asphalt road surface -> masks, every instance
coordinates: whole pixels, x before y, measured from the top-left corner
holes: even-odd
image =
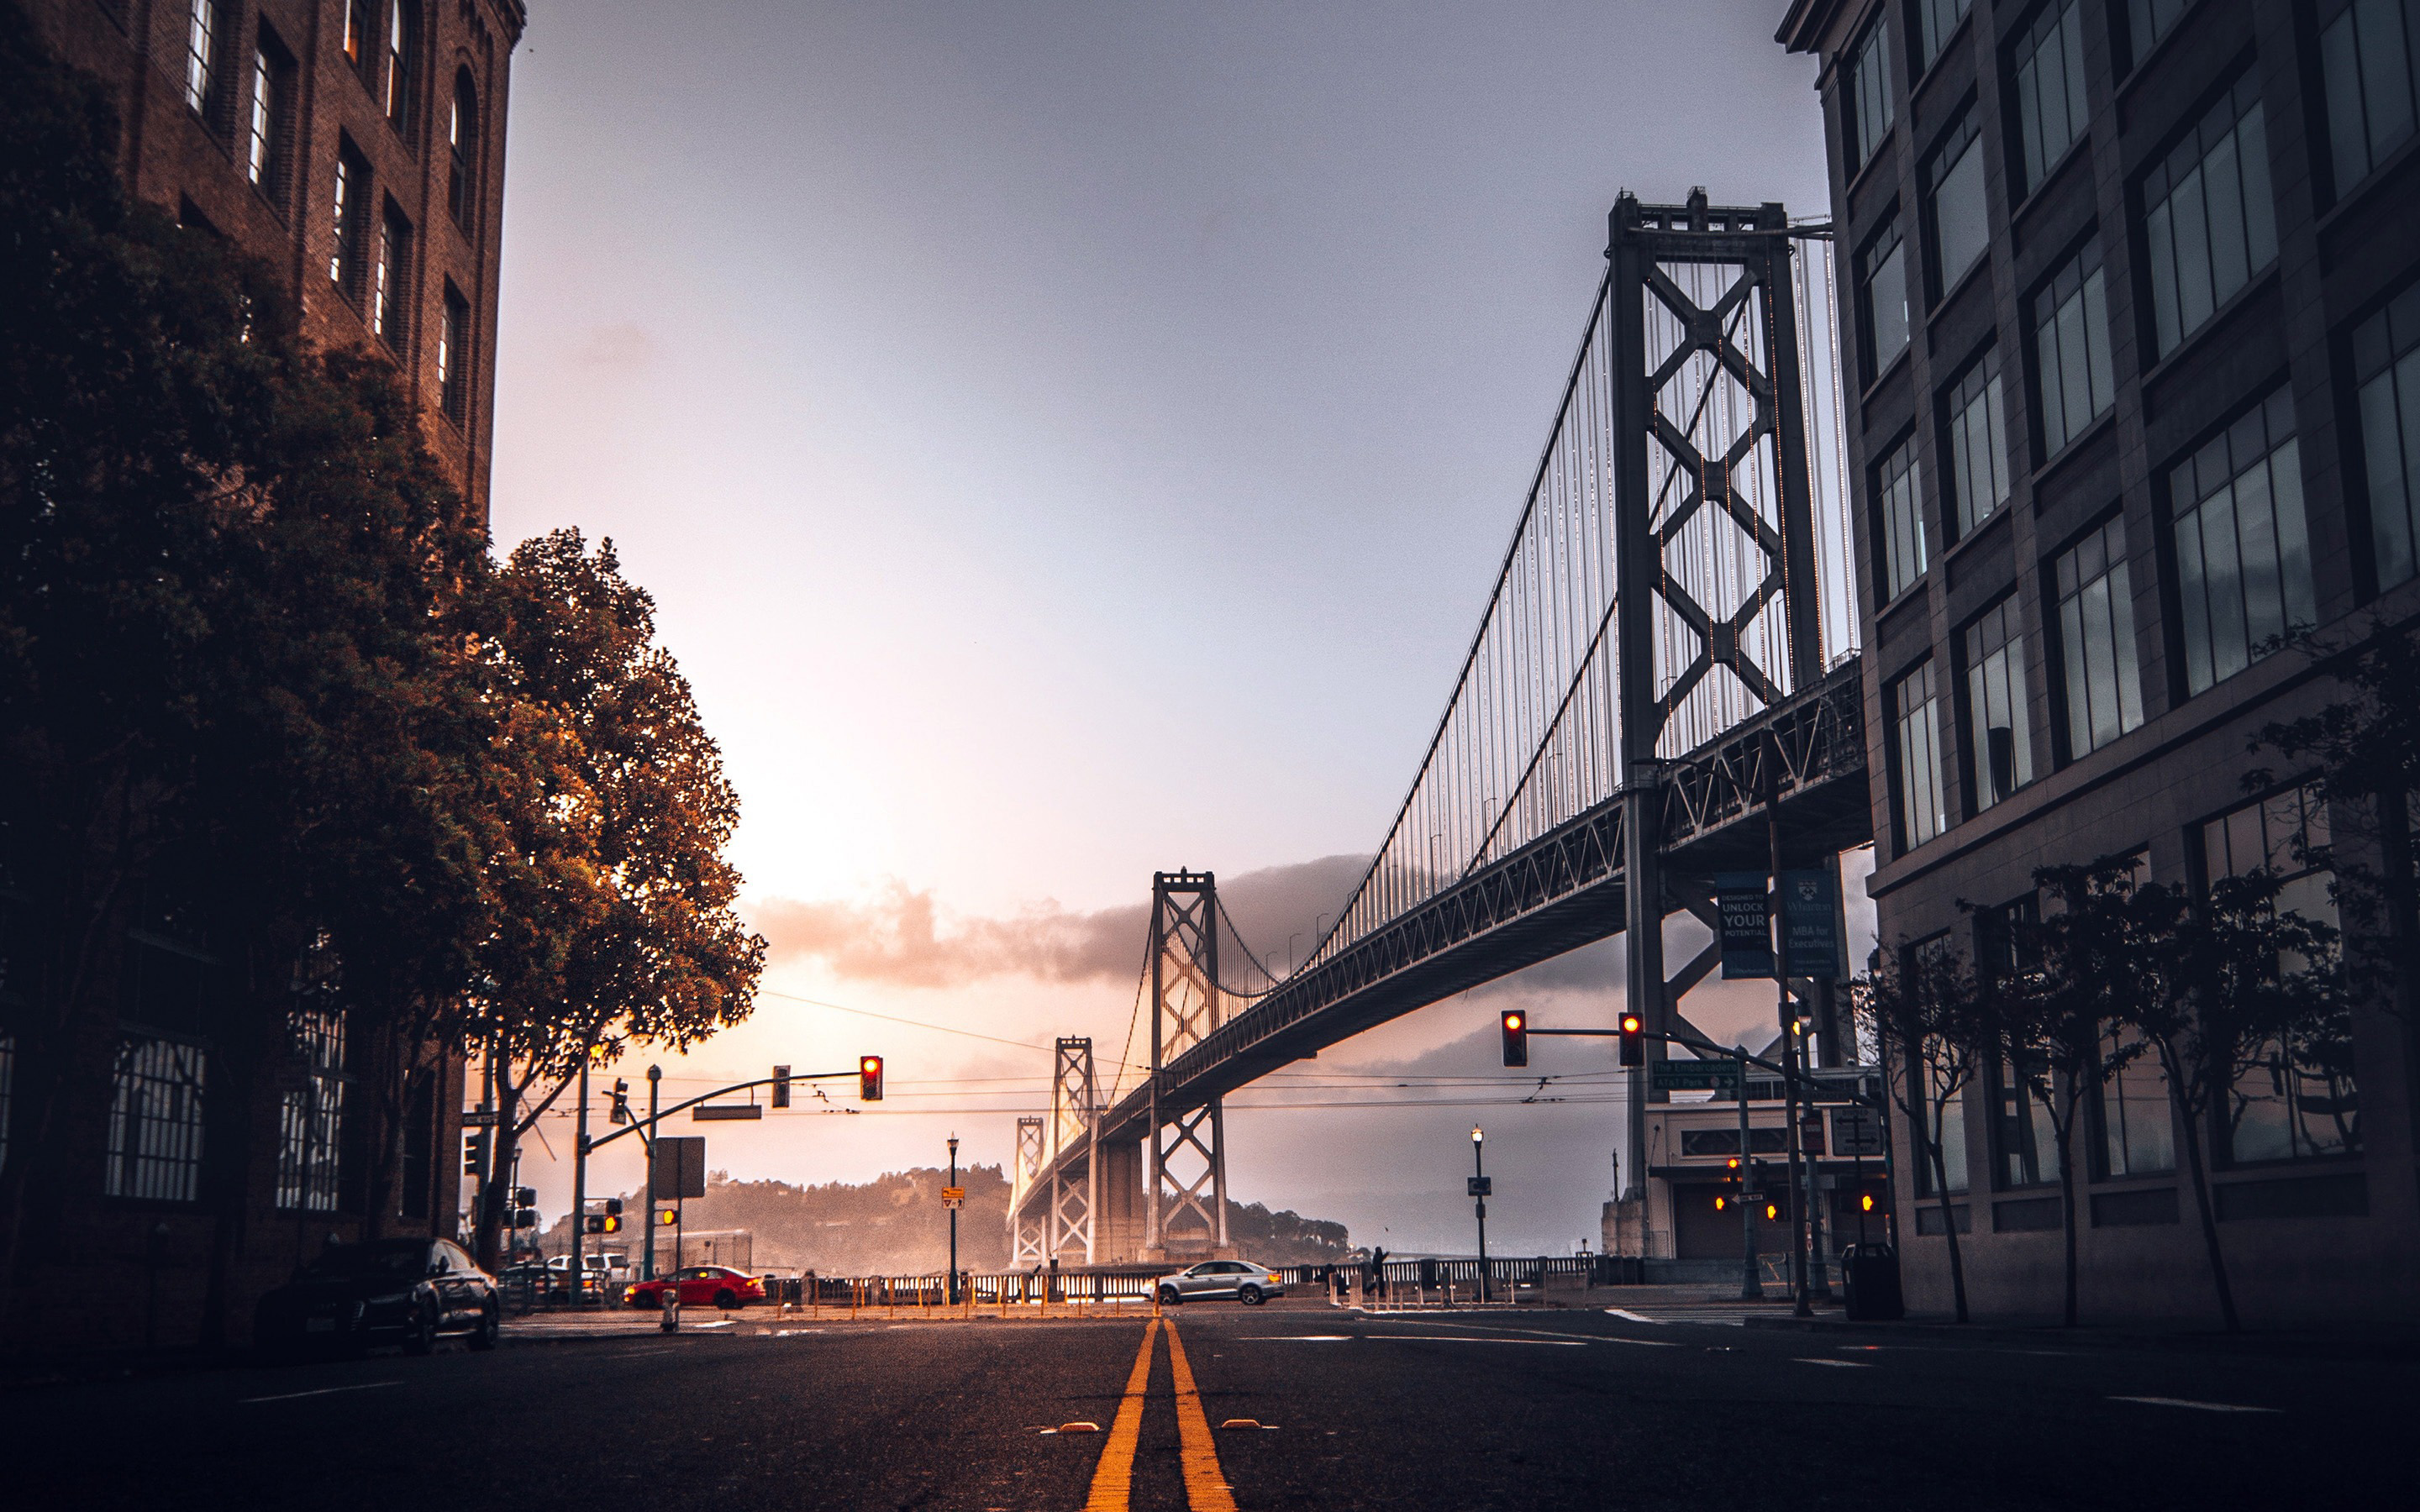
[[[1151,1321],[792,1322],[757,1311],[726,1331],[614,1338],[265,1367],[0,1389],[8,1505],[29,1508],[611,1508],[1126,1509],[1818,1508],[2193,1507],[2412,1504],[2419,1368],[2408,1363],[1988,1342],[1889,1341],[1628,1319],[1594,1309],[1380,1319],[1294,1300],[1256,1309],[1197,1303]]]

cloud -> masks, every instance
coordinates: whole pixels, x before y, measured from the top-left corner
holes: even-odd
[[[1141,970],[1147,947],[1148,900],[1094,911],[1071,911],[1048,901],[1008,917],[954,916],[942,909],[930,890],[916,890],[895,880],[872,899],[807,901],[772,898],[750,907],[751,921],[768,941],[774,963],[818,961],[844,979],[909,987],[953,987],[993,977],[1020,975],[1049,982],[1130,980]],[[1322,914],[1331,918],[1368,863],[1364,857],[1342,856],[1243,873],[1219,882],[1221,900],[1252,952],[1282,968],[1288,947],[1305,950]]]

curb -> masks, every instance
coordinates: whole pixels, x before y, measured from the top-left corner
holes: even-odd
[[[1742,1319],[1744,1328],[1761,1330],[1999,1343],[2054,1344],[2085,1349],[2341,1360],[2398,1361],[2420,1359],[2420,1338],[2335,1337],[2288,1335],[2114,1332],[2050,1326],[2022,1326],[1760,1317]]]

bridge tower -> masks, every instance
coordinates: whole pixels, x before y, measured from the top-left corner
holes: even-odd
[[[1093,1040],[1087,1036],[1057,1038],[1046,1161],[1049,1174],[1047,1255],[1062,1257],[1071,1246],[1081,1247],[1081,1264],[1095,1264],[1100,1175],[1096,1129],[1099,1111],[1094,1074]],[[1062,1154],[1077,1150],[1083,1151],[1083,1174],[1078,1178]]]
[[[1699,188],[1680,207],[1647,207],[1624,191],[1610,216],[1608,245],[1614,412],[1617,634],[1622,802],[1627,1001],[1646,1018],[1649,1059],[1660,1059],[1679,993],[1664,973],[1662,919],[1699,899],[1675,897],[1661,871],[1664,763],[1745,714],[1772,707],[1795,689],[1814,687],[1823,672],[1816,563],[1797,319],[1793,306],[1792,232],[1781,204],[1714,208]],[[1647,1103],[1653,1094],[1644,1067],[1629,1074],[1627,1199],[1644,1196]]]
[[[1218,904],[1213,872],[1155,872],[1149,956],[1152,1002],[1149,1124],[1142,1257],[1152,1262],[1199,1255],[1231,1257],[1232,1248],[1227,1229],[1222,1099],[1215,1098],[1163,1123],[1160,1098],[1166,1066],[1211,1035],[1220,1020],[1217,978]]]
[[[1047,1158],[1046,1121],[1041,1116],[1018,1118],[1012,1196],[1008,1214],[1012,1252],[1010,1268],[1022,1271],[1046,1263],[1049,1251],[1047,1212],[1026,1200],[1026,1194],[1042,1179]]]

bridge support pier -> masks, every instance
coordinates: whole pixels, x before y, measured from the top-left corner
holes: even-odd
[[[1223,1153],[1223,1110],[1219,1098],[1163,1119],[1160,1100],[1169,1064],[1208,1037],[1220,1022],[1220,996],[1217,983],[1218,908],[1215,875],[1182,870],[1155,873],[1151,938],[1151,1088],[1142,1258],[1151,1262],[1234,1256],[1226,1225],[1226,1173]]]

